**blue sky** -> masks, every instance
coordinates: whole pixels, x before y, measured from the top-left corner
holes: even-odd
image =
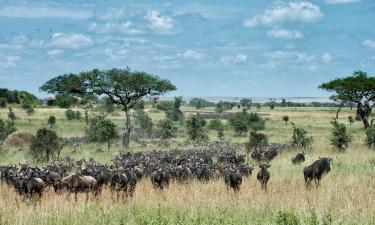
[[[348,75],[359,69],[375,75],[375,0],[321,0],[299,1],[267,0],[219,1],[131,1],[109,0],[104,1],[66,0],[51,1],[43,0],[0,0],[0,87],[31,91],[39,96],[47,95],[38,92],[39,86],[52,77],[69,72],[77,72],[98,68],[124,68],[128,66],[132,69],[145,71],[171,80],[179,89],[171,95],[196,96],[240,96],[257,97],[324,96],[330,95],[316,88],[320,83],[339,76]]]

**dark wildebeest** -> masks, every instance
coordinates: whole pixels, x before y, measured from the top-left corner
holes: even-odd
[[[127,195],[128,181],[129,183],[128,178],[125,172],[119,171],[115,171],[111,178],[110,185],[111,190],[115,190],[117,193],[117,200],[119,197],[121,191],[123,193],[122,197],[124,198],[125,195]]]
[[[130,196],[131,197],[132,197],[136,187],[137,181],[138,183],[138,178],[137,176],[134,168],[129,168],[131,169],[127,169],[126,174],[126,175],[128,179],[128,189],[127,189]]]
[[[155,189],[160,189],[161,191],[164,187],[168,187],[169,186],[170,176],[167,171],[160,169],[158,170],[153,172],[150,177],[151,177],[151,181]]]
[[[263,190],[267,190],[267,184],[270,178],[270,174],[268,170],[266,169],[270,167],[271,166],[266,164],[262,164],[258,166],[262,169],[258,172],[257,177],[257,178],[261,184],[261,189]]]
[[[234,192],[238,192],[240,189],[242,182],[242,175],[238,172],[234,170],[229,170],[231,171],[226,171],[224,174],[224,180],[227,187],[231,187],[234,191]]]
[[[19,177],[15,177],[12,179],[12,183],[16,191],[19,195],[31,198],[35,196],[36,195],[40,198],[41,198],[45,187],[45,185],[42,179],[34,177],[28,178]]]
[[[240,174],[247,177],[251,175],[254,168],[254,166],[251,166],[247,164],[242,164],[239,166],[239,170]]]
[[[301,152],[303,153],[298,153],[296,156],[291,159],[293,165],[294,164],[299,164],[305,161],[305,152]]]
[[[324,174],[328,173],[331,169],[330,164],[332,160],[332,158],[324,157],[323,158],[319,157],[320,158],[310,165],[305,167],[303,171],[306,187],[309,187],[310,183],[314,180],[317,187],[318,187],[321,179]]]

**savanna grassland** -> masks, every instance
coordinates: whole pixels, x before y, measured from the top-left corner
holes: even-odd
[[[340,122],[345,123],[353,137],[353,141],[345,153],[335,152],[330,145],[329,140],[331,126],[330,122],[336,113],[334,108],[276,108],[272,110],[267,108],[249,110],[257,112],[267,120],[265,132],[273,143],[289,143],[292,135],[292,126],[282,121],[282,116],[286,115],[299,127],[306,129],[314,138],[313,148],[306,150],[306,162],[297,166],[292,165],[290,159],[300,150],[288,150],[283,152],[272,161],[269,169],[271,176],[267,192],[261,191],[260,184],[256,179],[257,167],[249,178],[245,177],[238,195],[226,189],[223,179],[202,183],[195,180],[188,184],[172,183],[169,188],[162,191],[153,189],[149,178],[143,179],[137,186],[134,197],[121,201],[114,200],[110,191],[106,189],[99,198],[92,198],[86,203],[83,194],[76,204],[72,197],[68,201],[66,194],[57,195],[51,190],[47,190],[41,202],[29,203],[24,201],[14,193],[12,189],[3,184],[0,189],[0,224],[149,224],[375,224],[375,151],[368,148],[364,143],[365,136],[362,123],[358,121],[350,126],[346,117],[356,113],[344,108],[340,114]],[[85,124],[84,119],[69,121],[65,119],[64,110],[56,108],[35,108],[36,112],[29,117],[22,109],[14,108],[17,117],[16,128],[20,131],[27,131],[34,134],[40,127],[47,127],[47,118],[51,115],[56,116],[57,120],[54,130],[62,137],[83,136]],[[123,150],[119,141],[108,151],[105,144],[85,144],[74,150],[70,147],[63,147],[61,157],[68,156],[77,159],[92,158],[108,164],[115,153]],[[333,157],[332,171],[323,178],[319,189],[305,190],[302,169],[307,165],[322,156]],[[36,163],[28,153],[27,147],[13,147],[6,144],[0,155],[0,164]],[[230,127],[226,125],[225,140],[232,142],[246,142],[248,137],[236,137]],[[151,144],[144,147],[132,141],[129,151],[166,150]],[[124,118],[122,111],[117,111],[109,116],[120,128],[123,124]],[[169,149],[186,147],[186,138],[180,137],[173,141]],[[152,109],[148,111],[154,122],[160,120],[165,114]],[[186,116],[196,109],[183,107]],[[210,131],[210,140],[217,140],[215,131]],[[6,118],[8,110],[2,109],[0,118]],[[213,111],[214,109],[207,108],[202,111]]]

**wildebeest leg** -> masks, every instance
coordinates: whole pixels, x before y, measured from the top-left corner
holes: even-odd
[[[86,198],[85,202],[87,203],[89,199],[89,191],[86,191]]]
[[[78,199],[78,195],[77,197],[78,193],[79,192],[75,191],[75,201],[76,203]]]

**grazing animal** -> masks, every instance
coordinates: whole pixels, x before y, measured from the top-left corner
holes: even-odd
[[[270,165],[266,164],[262,164],[258,166],[262,169],[258,172],[257,177],[257,178],[261,184],[261,189],[263,190],[267,190],[267,184],[270,178],[270,174],[268,170],[266,169],[270,167]]]
[[[138,178],[136,174],[134,169],[132,168],[127,170],[126,175],[128,179],[128,189],[127,189],[130,196],[131,197],[132,197],[136,187],[138,180]]]
[[[116,191],[117,193],[117,199],[119,198],[120,192],[121,192],[126,195],[127,195],[128,181],[129,183],[128,178],[126,174],[120,171],[116,172],[115,172],[111,178],[110,185],[110,187],[111,189]],[[124,195],[121,196],[124,198]]]
[[[323,175],[329,172],[330,172],[331,168],[330,164],[332,160],[332,158],[324,157],[323,158],[319,157],[320,158],[310,165],[305,167],[303,171],[306,187],[309,187],[312,180],[313,181],[314,180],[317,187],[318,187],[321,179]]]
[[[251,175],[254,168],[254,166],[250,166],[247,164],[242,164],[239,166],[239,170],[240,174],[247,177]]]
[[[24,196],[31,198],[35,196],[36,195],[41,198],[45,187],[45,185],[42,179],[34,177],[28,178],[19,177],[15,177],[12,179],[12,183],[16,191],[19,195]]]
[[[91,176],[84,176],[74,173],[68,176],[63,178],[60,182],[55,182],[54,186],[55,192],[59,192],[63,189],[67,189],[70,192],[74,192],[75,194],[75,201],[77,201],[77,196],[78,192],[86,192],[86,202],[88,199],[88,193],[91,192],[95,195],[99,194],[98,193],[98,189],[97,182],[95,178]]]
[[[300,164],[305,161],[305,152],[301,152],[303,153],[298,153],[296,156],[291,159],[293,165],[294,164]]]
[[[154,171],[151,175],[151,181],[155,189],[160,189],[161,191],[164,187],[168,187],[169,186],[170,176],[167,171],[165,171],[160,169],[156,171]]]
[[[231,171],[227,171],[224,175],[224,180],[227,187],[231,187],[234,191],[234,192],[238,192],[240,189],[242,182],[242,175],[238,172],[234,170],[229,170]]]

